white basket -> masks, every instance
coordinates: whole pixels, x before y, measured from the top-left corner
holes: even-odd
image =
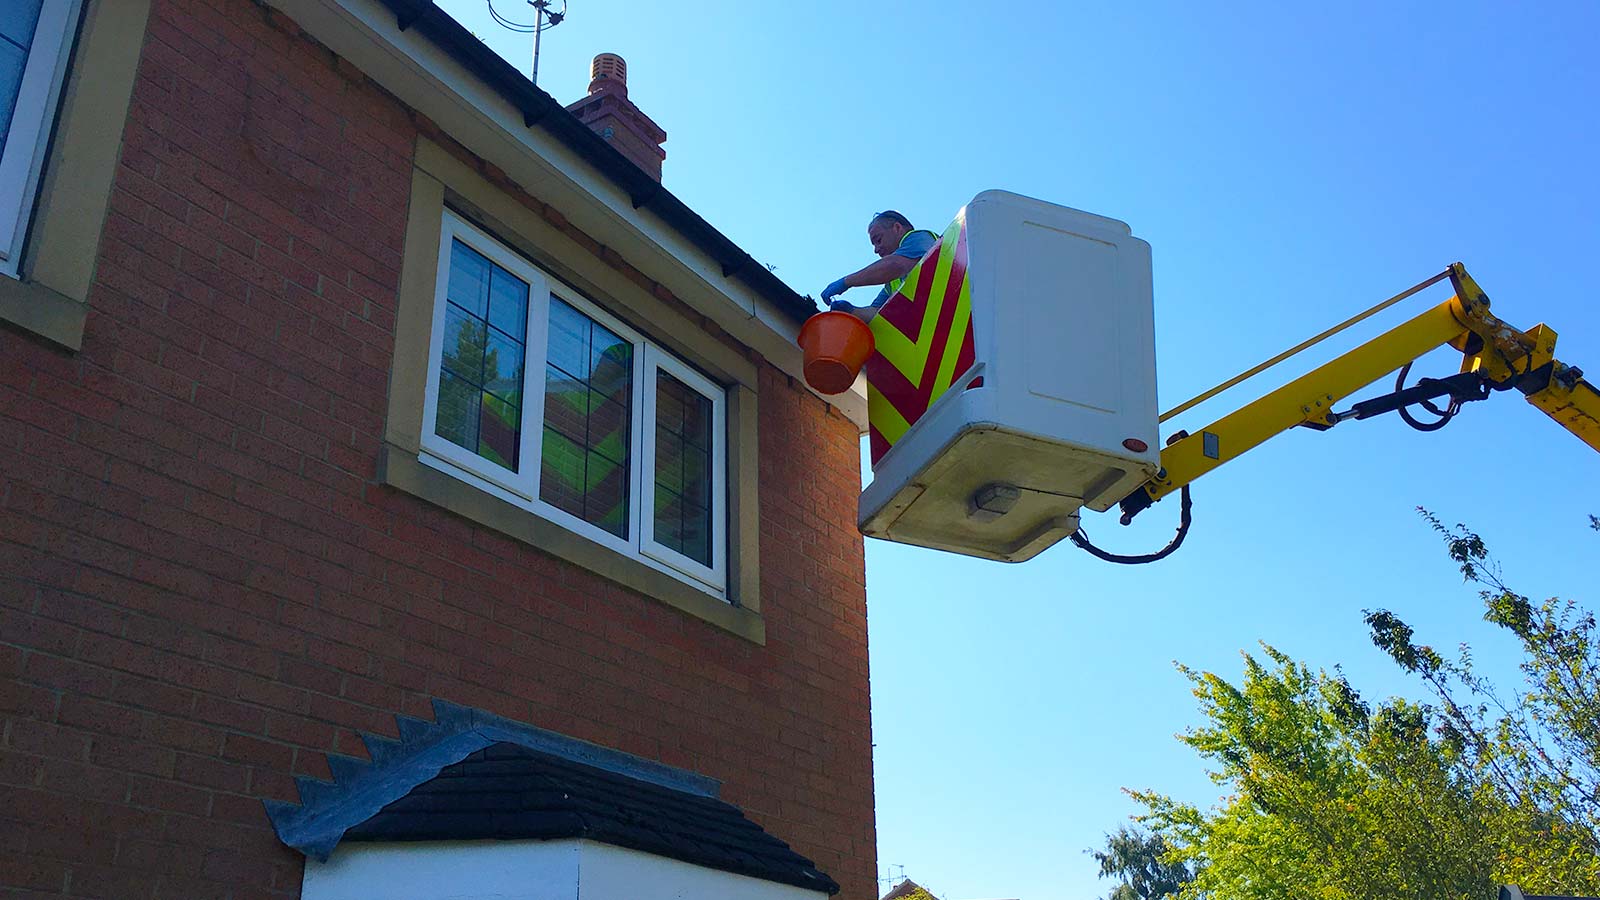
[[[1122,222],[1001,191],[985,191],[964,207],[976,364],[929,408],[879,461],[858,505],[861,531],[870,536],[1004,561],[1024,561],[1076,530],[1080,506],[1104,512],[1148,479],[1159,468],[1158,430],[1150,247]]]

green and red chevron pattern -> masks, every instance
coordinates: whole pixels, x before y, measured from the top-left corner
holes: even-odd
[[[871,462],[873,466],[976,361],[971,312],[965,218],[958,217],[906,278],[899,291],[889,299],[869,324],[877,347],[864,366],[867,380]]]

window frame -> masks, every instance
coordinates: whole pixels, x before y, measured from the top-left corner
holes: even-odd
[[[449,207],[444,208],[432,301],[419,460],[572,532],[665,573],[729,602],[727,467],[730,442],[727,430],[727,389],[603,309]],[[628,482],[628,538],[621,537],[543,500],[540,493],[545,392],[543,385],[549,352],[550,300],[559,299],[631,344],[632,356]],[[519,472],[513,472],[435,433],[452,250],[456,239],[530,285],[524,347]],[[655,385],[657,371],[665,371],[712,402],[712,564],[708,567],[654,540]]]
[[[540,514],[552,521],[621,553],[634,556],[640,556],[636,541],[639,530],[641,471],[640,454],[637,450],[637,437],[643,427],[643,405],[635,394],[631,399],[629,414],[630,454],[628,462],[629,538],[623,538],[547,502],[536,491],[534,501]],[[559,285],[547,294],[562,301],[630,343],[633,348],[630,384],[636,393],[643,374],[642,350],[647,344],[643,336],[564,286]],[[548,362],[548,334],[546,336],[539,362],[540,378],[542,383],[544,369]],[[542,436],[544,391],[541,387],[538,428]],[[541,464],[541,469],[535,472],[536,480],[542,473],[542,454],[533,458]],[[548,298],[544,304],[548,332]],[[529,367],[525,366],[524,378],[526,383]]]
[[[726,409],[726,393],[718,388],[712,381],[654,345],[646,344],[644,367],[647,377],[641,391],[646,421],[652,424],[643,430],[640,463],[645,479],[641,493],[648,498],[651,507],[647,515],[641,510],[640,553],[677,569],[713,586],[725,585],[727,580],[725,527],[727,486]],[[656,457],[656,434],[655,421],[658,373],[667,372],[693,391],[709,399],[712,403],[711,492],[711,534],[709,538],[712,562],[707,566],[656,541],[654,537],[654,476]]]
[[[44,0],[29,48],[3,152],[0,150],[0,273],[14,278],[19,275],[23,243],[44,163],[48,138],[53,128],[82,0]]]
[[[527,377],[527,348],[537,340],[543,346],[548,319],[537,320],[533,314],[534,298],[549,292],[544,274],[517,256],[506,254],[492,238],[467,222],[446,214],[440,243],[439,262],[429,353],[429,377],[426,384],[422,445],[425,451],[462,468],[516,496],[529,500],[538,498],[537,468],[530,472],[511,472],[436,434],[439,373],[442,363],[444,329],[448,306],[446,298],[450,274],[450,262],[454,244],[458,240],[528,284],[529,295],[524,326],[524,385]],[[519,440],[519,459],[528,460],[533,450],[530,429],[523,427]],[[528,420],[527,392],[524,387],[523,422]]]

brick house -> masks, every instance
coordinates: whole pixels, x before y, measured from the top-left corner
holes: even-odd
[[[872,896],[875,874],[863,550],[853,519],[864,408],[855,394],[828,402],[802,386],[793,335],[811,307],[660,184],[660,128],[630,105],[623,82],[601,83],[569,112],[426,0],[8,0],[0,19],[0,303],[0,887],[27,896],[129,897],[582,896]],[[505,872],[524,894],[481,880]]]

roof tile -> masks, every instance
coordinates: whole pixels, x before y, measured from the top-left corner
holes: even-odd
[[[373,841],[582,838],[603,842],[725,871],[835,894],[840,886],[808,860],[746,818],[738,808],[718,800],[671,789],[504,741],[489,745],[444,768],[345,833],[344,840]]]

